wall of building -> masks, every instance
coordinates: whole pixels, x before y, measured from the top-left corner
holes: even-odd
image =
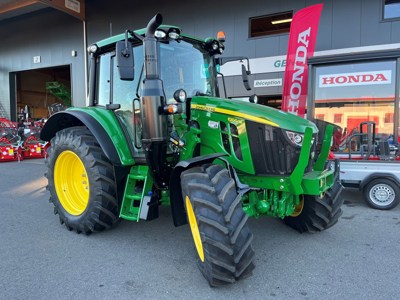
[[[233,4],[228,1],[213,1],[207,0],[196,2],[174,0],[170,1],[154,1],[149,5],[141,4],[140,8],[134,1],[124,0],[118,1],[118,5],[111,5],[105,0],[87,0],[88,34],[90,43],[121,32],[128,28],[132,29],[143,28],[154,14],[158,12],[162,13],[166,24],[179,25],[185,33],[201,37],[214,36],[220,30],[225,31],[227,38],[224,56],[246,56],[250,58],[276,57],[286,54],[288,39],[288,34],[281,34],[268,37],[250,38],[248,33],[249,18],[286,11],[297,11],[307,6],[319,3],[324,3],[324,8],[322,13],[316,47],[316,51],[400,43],[400,21],[382,22],[382,1],[372,0],[275,0],[264,1],[250,0]],[[252,91],[246,91],[242,85],[240,76],[233,76],[226,79],[227,88],[229,96],[244,96],[254,93],[272,95],[281,93],[282,86],[256,88]],[[283,71],[271,69],[266,72],[256,73],[249,78],[252,83],[254,80],[283,78]],[[236,73],[240,73],[239,64]]]
[[[250,0],[239,2],[206,0],[202,1],[183,1],[179,0],[163,1],[156,0],[149,3],[125,0],[111,2],[107,0],[86,0],[87,31],[89,44],[123,31],[127,28],[134,29],[145,27],[152,16],[159,11],[164,15],[164,23],[179,25],[185,33],[202,37],[215,36],[217,31],[224,30],[227,36],[225,56],[245,55],[252,59],[285,55],[288,41],[288,34],[282,34],[269,37],[248,38],[248,18],[292,10],[295,12],[307,6],[319,3],[324,3],[317,42],[316,51],[386,44],[400,43],[400,21],[383,22],[381,18],[382,12],[382,0],[271,0],[266,1]],[[73,105],[85,105],[83,45],[83,35],[82,22],[66,14],[50,9],[0,22],[0,102],[9,110],[9,73],[24,70],[59,65],[72,64]],[[241,87],[240,78],[234,76],[227,81],[228,96],[244,96],[254,92],[247,92]],[[249,80],[282,78],[282,71],[278,72],[252,75]],[[281,86],[268,88],[255,88],[257,94],[281,94]],[[40,65],[33,64],[32,57],[41,54],[42,61]],[[78,57],[71,57],[71,50],[78,50]]]
[[[142,28],[146,26],[149,19],[158,12],[162,13],[166,24],[175,24],[181,26],[185,33],[202,37],[215,36],[217,31],[224,30],[227,36],[226,49],[226,56],[239,55],[245,55],[252,58],[281,55],[286,53],[288,38],[288,33],[269,37],[248,38],[248,23],[250,17],[265,15],[286,11],[296,11],[307,6],[323,2],[324,6],[321,18],[319,34],[316,47],[316,51],[372,45],[395,43],[400,42],[400,21],[381,22],[381,1],[373,0],[274,0],[264,1],[250,0],[233,4],[229,1],[212,1],[208,0],[195,2],[175,0],[169,1],[154,1],[148,6],[143,3],[139,6],[135,1],[123,0],[118,1],[118,5],[112,5],[106,0],[87,0],[88,35],[91,42],[110,36],[110,22],[112,26],[112,33],[116,34],[128,28]]]
[[[84,55],[83,34],[83,27],[82,22],[64,13],[51,9],[45,9],[45,10],[11,19],[2,21],[0,25],[0,102],[6,111],[10,112],[10,73],[28,70],[64,65],[71,65],[72,101],[77,105],[85,105]],[[33,56],[41,56],[41,63],[33,63]],[[72,49],[77,51],[77,56],[72,58],[71,54]]]

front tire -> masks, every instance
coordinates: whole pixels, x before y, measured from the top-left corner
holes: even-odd
[[[54,205],[54,213],[59,215],[60,223],[65,225],[70,230],[74,230],[78,233],[84,232],[88,234],[110,228],[118,219],[118,203],[116,197],[116,186],[113,166],[104,154],[96,139],[86,127],[71,127],[58,132],[51,142],[51,146],[48,150],[47,169],[48,188],[50,192],[50,200]]]
[[[247,224],[248,217],[244,212],[241,205],[241,196],[236,192],[235,183],[229,176],[228,171],[220,165],[207,165],[199,167],[195,167],[181,173],[181,181],[183,197],[193,238],[197,252],[198,266],[204,276],[211,286],[225,285],[249,276],[254,268],[254,252],[251,245],[253,236]]]
[[[389,210],[395,207],[399,204],[400,200],[400,189],[398,185],[392,181],[387,179],[374,179],[366,185],[363,191],[364,193],[364,197],[369,206],[376,209],[385,210]]]
[[[341,194],[343,188],[339,181],[336,181],[333,187],[327,191],[323,197],[308,195],[304,195],[304,198],[292,216],[285,217],[283,221],[285,224],[301,233],[306,232],[311,232],[313,233],[325,230],[335,225],[342,214],[341,206],[342,206],[344,200]]]

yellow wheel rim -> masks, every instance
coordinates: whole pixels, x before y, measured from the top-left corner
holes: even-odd
[[[304,207],[304,198],[302,198],[300,202],[295,208],[294,212],[289,216],[294,217],[295,217],[299,216],[302,212]]]
[[[186,196],[186,208],[190,227],[193,238],[196,248],[198,254],[201,261],[204,262],[204,252],[201,239],[200,233],[197,222],[195,214],[189,198],[190,197]]]
[[[74,152],[68,150],[61,153],[56,160],[54,170],[54,182],[57,195],[60,202],[63,207],[69,214],[77,216],[82,214],[86,210],[89,200],[89,184],[86,170],[81,160]]]

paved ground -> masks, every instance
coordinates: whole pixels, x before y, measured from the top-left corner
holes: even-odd
[[[253,245],[256,252],[256,268],[252,277],[229,287],[211,289],[196,268],[191,238],[188,227],[175,228],[172,224],[169,209],[163,209],[158,220],[136,223],[122,221],[110,231],[88,236],[75,234],[59,224],[58,216],[53,215],[53,207],[48,202],[48,194],[45,189],[46,181],[42,175],[45,170],[43,160],[26,160],[20,163],[0,163],[0,299],[134,299],[282,299],[398,299],[400,292],[400,206],[390,211],[377,211],[366,206],[357,191],[346,191],[342,217],[336,226],[320,234],[299,234],[282,224],[279,220],[266,218],[249,221],[255,236]]]

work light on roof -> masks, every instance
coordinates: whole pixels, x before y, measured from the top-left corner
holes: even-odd
[[[166,33],[164,31],[160,30],[156,30],[154,35],[156,35],[154,36],[161,39],[166,37]]]
[[[169,38],[177,40],[175,39],[177,39],[181,36],[180,35],[179,31],[175,29],[171,29],[168,34]]]
[[[96,53],[98,49],[98,46],[95,44],[88,46],[87,50],[89,54],[90,53]]]

